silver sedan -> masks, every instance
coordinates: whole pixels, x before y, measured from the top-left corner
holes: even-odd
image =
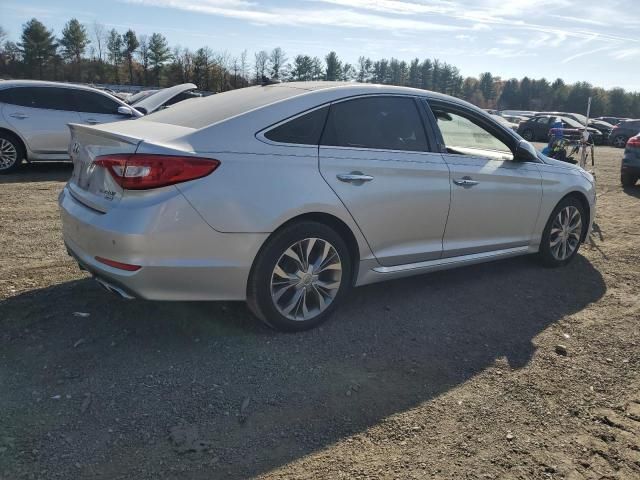
[[[588,234],[595,212],[594,178],[581,168],[544,157],[519,136],[476,107],[455,98],[417,89],[375,85],[322,82],[267,85],[237,90],[178,105],[132,122],[118,122],[97,126],[71,125],[70,154],[74,163],[73,175],[59,197],[65,243],[70,254],[107,289],[127,298],[162,300],[245,300],[256,316],[275,328],[294,331],[310,328],[324,320],[341,302],[353,286],[525,254],[537,254],[543,264],[559,267],[571,261]]]

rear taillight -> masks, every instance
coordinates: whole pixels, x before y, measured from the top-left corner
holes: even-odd
[[[220,165],[219,160],[177,156],[144,154],[115,154],[96,157],[93,164],[107,169],[115,180],[122,188],[132,190],[142,190],[162,187],[196,179],[209,175]]]
[[[630,138],[627,143],[627,147],[640,148],[640,136],[637,136]]]

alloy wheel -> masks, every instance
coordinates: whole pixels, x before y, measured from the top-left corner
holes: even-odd
[[[8,169],[16,163],[18,155],[17,150],[14,144],[7,140],[1,137],[0,142],[0,170]]]
[[[615,147],[622,148],[626,146],[626,139],[622,136],[618,136],[614,138],[614,142],[613,142]]]
[[[551,253],[556,260],[563,261],[570,257],[578,247],[580,242],[582,231],[582,221],[581,214],[577,207],[571,205],[562,208],[555,218],[551,228],[549,237]]]
[[[327,309],[336,296],[341,286],[342,274],[342,263],[336,248],[328,241],[318,238],[306,238],[291,245],[281,256],[276,264],[271,277],[271,294],[273,303],[279,312],[289,319],[297,321],[304,321],[312,319]]]

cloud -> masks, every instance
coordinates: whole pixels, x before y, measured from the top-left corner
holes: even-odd
[[[314,9],[280,8],[262,9],[241,0],[208,0],[204,1],[196,0],[123,0],[128,3],[150,6],[178,9],[186,11],[215,15],[247,21],[262,25],[284,25],[295,26],[304,25],[344,27],[397,31],[439,31],[443,32],[461,30],[462,26],[456,26],[445,23],[437,23],[428,21],[405,18],[394,18],[378,15],[358,12],[348,9]],[[231,7],[226,4],[238,4]]]

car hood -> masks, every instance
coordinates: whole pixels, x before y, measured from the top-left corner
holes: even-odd
[[[138,109],[142,108],[149,114],[155,111],[165,103],[175,96],[186,91],[196,89],[196,85],[192,83],[184,83],[160,90],[153,94],[132,105],[134,108]]]
[[[537,154],[538,158],[544,163],[556,167],[574,171],[580,174],[588,180],[593,184],[595,180],[591,173],[588,172],[577,164],[573,164],[554,159],[547,156],[538,151]]]

